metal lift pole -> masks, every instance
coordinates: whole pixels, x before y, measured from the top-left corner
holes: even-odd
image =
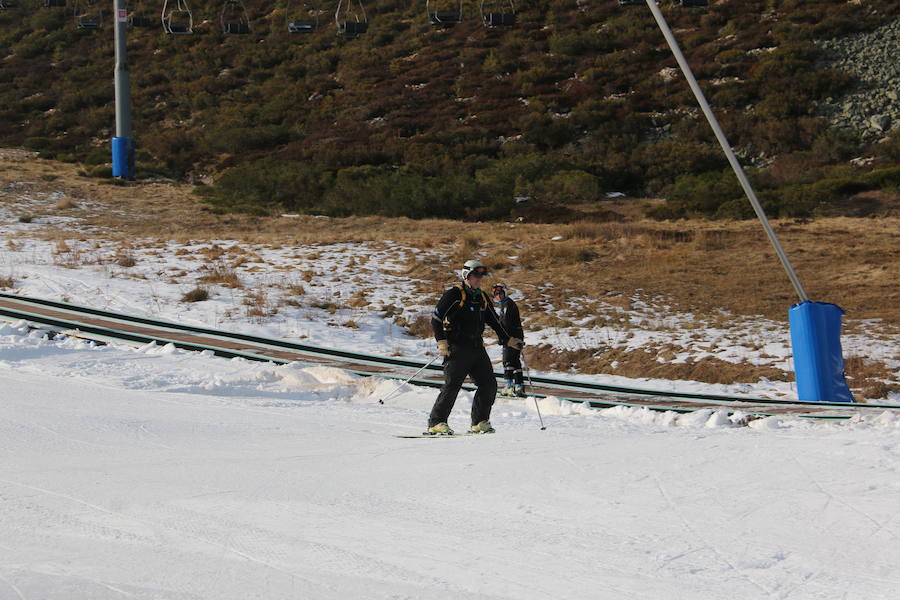
[[[112,154],[113,176],[121,178],[130,179],[134,177],[135,167],[135,141],[132,136],[131,123],[131,111],[130,78],[128,68],[126,50],[128,17],[125,0],[114,0],[115,69],[114,74],[116,129],[116,134],[112,141]]]
[[[663,34],[701,108],[752,206],[764,229],[795,290],[802,303],[809,300],[790,262],[768,220],[758,200],[756,195],[695,78],[675,38],[655,0],[645,0]]]
[[[761,223],[801,302],[792,306],[789,314],[798,396],[801,400],[824,402],[854,402],[845,378],[840,339],[842,309],[834,304],[810,302],[800,282],[765,215],[756,195],[725,136],[655,0],[645,0],[651,11],[740,183]]]

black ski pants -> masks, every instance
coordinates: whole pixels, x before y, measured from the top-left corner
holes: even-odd
[[[446,423],[454,406],[457,396],[466,377],[470,375],[477,387],[472,406],[471,419],[473,425],[489,419],[491,410],[496,397],[497,385],[491,362],[483,345],[476,347],[450,345],[450,355],[444,360],[444,383],[436,400],[429,417],[428,427],[434,426],[439,423]]]
[[[502,352],[503,363],[505,379],[512,381],[516,384],[523,384],[524,380],[521,359],[521,350],[506,346],[504,346]]]

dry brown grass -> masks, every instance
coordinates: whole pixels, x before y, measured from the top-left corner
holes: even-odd
[[[129,254],[125,254],[117,257],[116,264],[121,267],[127,268],[134,267],[137,263],[137,262],[134,256]]]
[[[231,288],[241,288],[242,284],[238,274],[233,269],[229,269],[222,266],[213,266],[205,273],[198,278],[198,281],[202,283],[213,284]]]
[[[69,209],[78,208],[78,204],[75,199],[69,196],[64,197],[59,199],[56,204],[56,208],[59,210],[65,210]]]
[[[25,172],[0,174],[0,182],[27,179],[37,182],[26,191],[62,192],[71,197],[89,197],[93,202],[79,213],[88,225],[104,226],[120,232],[123,239],[154,237],[173,241],[233,239],[246,243],[293,245],[388,240],[418,248],[446,248],[446,255],[467,258],[477,254],[493,266],[495,277],[519,287],[551,280],[558,289],[572,289],[571,295],[597,298],[612,290],[630,296],[637,290],[665,294],[674,308],[707,313],[718,307],[739,314],[758,314],[785,321],[787,308],[797,299],[757,221],[729,222],[610,222],[563,225],[480,223],[362,217],[342,219],[258,217],[242,215],[214,215],[191,194],[191,186],[159,183],[110,186],[75,175],[75,166],[30,158],[17,163]],[[894,218],[872,219],[831,218],[812,221],[778,221],[772,222],[811,299],[837,303],[847,310],[849,319],[880,318],[892,326],[900,326],[900,257],[896,240],[900,220]],[[444,263],[420,254],[410,263],[408,275],[441,285],[454,278],[457,267],[453,259]],[[50,165],[60,179],[47,182],[38,177]],[[211,245],[205,256],[208,260],[224,251]],[[607,205],[624,212],[630,205]],[[316,274],[308,273],[302,279],[309,281]]]
[[[732,363],[709,357],[683,363],[673,363],[674,354],[667,348],[654,353],[646,350],[629,350],[601,348],[574,350],[560,350],[547,345],[527,347],[527,360],[530,368],[566,371],[576,366],[581,373],[607,373],[611,372],[628,377],[682,379],[715,383],[757,382],[762,376],[774,381],[787,381],[793,377],[788,373],[772,367],[757,366],[746,363]]]
[[[367,299],[365,290],[358,290],[349,298],[348,303],[350,307],[355,308],[362,308],[370,306],[370,301]]]
[[[402,324],[398,318],[397,324],[406,328],[407,333],[413,336],[423,339],[430,339],[434,336],[431,321],[431,315],[419,315],[410,322],[404,321]]]
[[[548,243],[538,243],[521,252],[518,262],[527,270],[543,270],[549,268],[567,267],[567,268],[589,262],[597,258],[598,254],[595,244],[578,240],[572,241],[552,241]],[[495,271],[502,271],[502,268],[495,267]]]
[[[879,399],[887,397],[888,393],[900,391],[900,385],[887,383],[887,381],[896,380],[896,375],[885,367],[884,363],[857,356],[845,358],[845,372],[850,389],[857,398]]]
[[[15,280],[11,277],[0,277],[0,289],[9,289],[13,288],[15,284]]]
[[[203,301],[208,300],[210,296],[209,291],[205,288],[200,288],[198,287],[187,292],[182,296],[181,301],[186,303],[190,303]]]
[[[554,321],[546,306],[565,307],[571,298],[587,298],[629,309],[632,299],[663,297],[673,311],[691,312],[713,321],[722,309],[737,315],[761,315],[787,325],[787,309],[798,300],[757,221],[706,221],[654,222],[639,220],[643,206],[659,200],[599,202],[598,211],[614,210],[629,220],[562,224],[488,223],[358,217],[342,219],[261,217],[213,214],[193,196],[189,185],[159,183],[112,186],[78,176],[73,165],[30,158],[16,162],[16,173],[0,167],[0,186],[13,181],[32,181],[22,192],[64,193],[67,197],[91,199],[77,213],[84,224],[115,231],[123,241],[141,238],[209,245],[199,256],[207,262],[228,257],[228,265],[255,260],[235,247],[217,248],[210,240],[233,239],[240,245],[261,244],[294,247],[320,244],[388,241],[433,252],[409,254],[406,275],[423,281],[411,292],[423,303],[431,302],[455,277],[462,260],[478,257],[492,268],[494,281],[501,280],[518,290],[517,301],[534,324]],[[900,219],[890,217],[875,219],[838,218],[772,221],[777,233],[811,299],[836,303],[844,308],[851,323],[864,319],[881,319],[879,327],[887,333],[900,331],[900,252],[897,241]],[[668,369],[661,377],[689,376],[703,380],[702,366],[711,365],[708,378],[731,377],[732,367],[707,359],[691,365],[654,364],[638,356],[622,358],[614,373],[652,376],[641,367]],[[751,379],[765,372],[743,364],[736,369]],[[879,385],[877,374],[860,376],[873,391]],[[296,275],[302,283],[322,276],[313,270]],[[50,167],[59,177],[51,181],[39,178]],[[77,262],[78,256],[59,247],[67,262]],[[849,360],[848,371],[857,387],[855,365]],[[384,314],[396,316],[401,312],[387,307]],[[362,309],[362,297],[349,303]],[[43,209],[28,207],[40,217]]]
[[[271,302],[266,288],[259,286],[247,292],[241,303],[245,306],[245,315],[255,322],[278,313],[278,307],[277,303]]]

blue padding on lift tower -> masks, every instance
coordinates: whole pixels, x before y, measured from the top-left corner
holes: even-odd
[[[789,316],[798,398],[803,401],[830,402],[855,402],[846,382],[840,341],[842,309],[834,304],[808,301],[791,306]]]
[[[119,137],[112,137],[112,177],[133,178],[135,173],[135,142],[134,138]]]

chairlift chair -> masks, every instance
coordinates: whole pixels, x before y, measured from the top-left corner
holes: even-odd
[[[67,4],[67,0],[43,0],[43,8],[64,8]]]
[[[300,2],[295,9],[289,1],[287,11],[287,29],[289,33],[313,33],[318,29],[319,21],[319,10],[313,3],[308,2]]]
[[[193,34],[193,16],[186,0],[164,0],[164,4],[161,18],[163,28],[165,33],[174,35]]]
[[[628,6],[643,5],[645,4],[645,0],[618,0],[619,4],[622,6]]]
[[[224,0],[220,17],[220,22],[223,34],[250,34],[249,18],[242,0]]]
[[[128,19],[132,27],[144,28],[154,27],[157,23],[155,18],[143,16],[133,16]]]
[[[102,11],[94,5],[93,0],[76,0],[73,11],[75,24],[78,29],[91,31],[100,29],[102,22]]]
[[[0,0],[0,10],[8,10],[18,8],[19,4],[18,0]]]
[[[153,18],[144,14],[137,16],[133,13],[139,12],[146,13],[146,11],[139,11],[135,9],[131,11],[131,15],[129,18],[129,22],[132,27],[145,28],[154,27],[158,22]]]
[[[675,0],[674,3],[681,7],[708,7],[708,0]]]
[[[514,4],[512,0],[481,0],[480,9],[484,25],[487,27],[510,27],[515,25],[516,19]]]
[[[430,24],[436,27],[448,28],[462,22],[463,17],[462,0],[431,0],[426,0],[426,9]]]
[[[364,7],[361,0],[339,0],[335,14],[335,19],[337,26],[338,34],[347,38],[354,38],[367,32],[368,23]]]

